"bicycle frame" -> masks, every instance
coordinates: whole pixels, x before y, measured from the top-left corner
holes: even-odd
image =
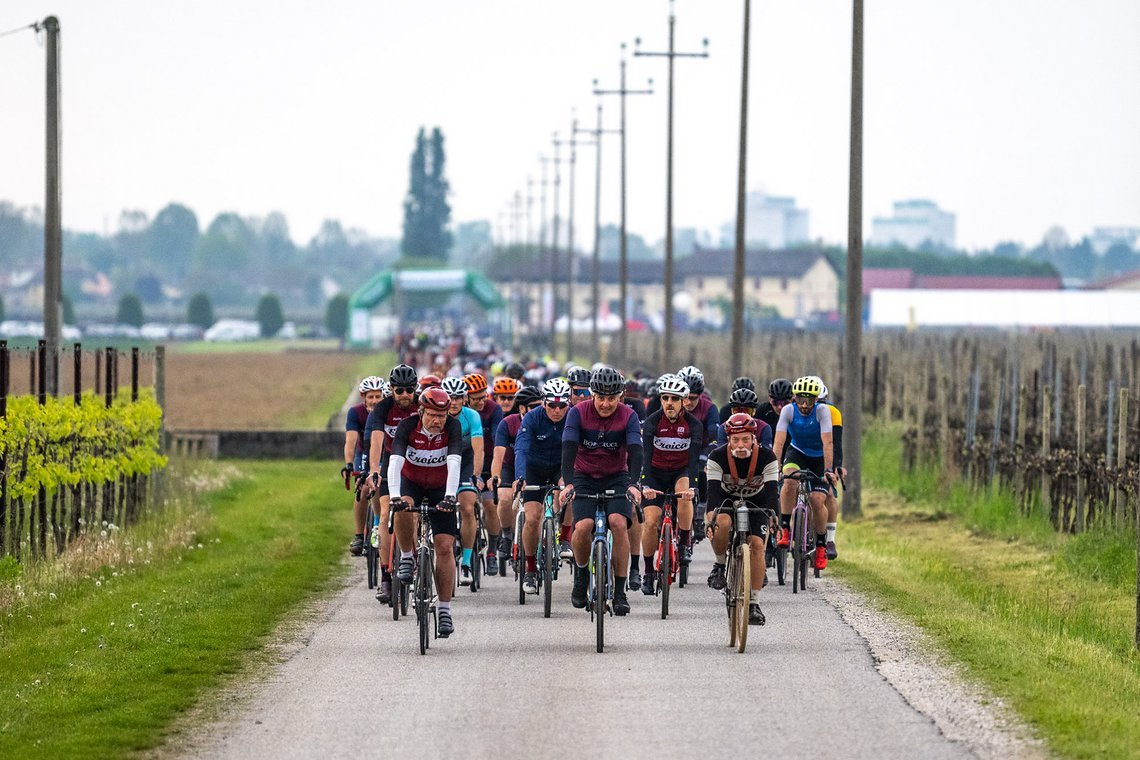
[[[807,565],[811,558],[815,542],[814,533],[812,528],[813,512],[811,502],[812,486],[827,482],[809,471],[800,470],[787,474],[784,479],[791,479],[797,482],[797,500],[792,512],[791,549],[793,560],[793,579],[792,588],[794,594],[802,590],[806,591],[806,583]]]

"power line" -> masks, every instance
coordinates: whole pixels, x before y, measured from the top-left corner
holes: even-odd
[[[33,22],[32,24],[26,25],[0,33],[0,37],[4,37],[29,29],[38,31],[40,26],[39,22]]]

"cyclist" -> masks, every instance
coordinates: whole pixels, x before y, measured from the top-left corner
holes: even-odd
[[[563,440],[571,394],[569,384],[559,377],[546,381],[543,387],[542,406],[531,410],[523,417],[515,443],[515,481],[518,486],[561,484]],[[543,505],[535,497],[536,492],[530,492],[529,501],[524,502],[524,526],[521,541],[525,556],[524,589],[529,593],[538,594],[536,559]],[[570,529],[564,524],[560,529],[560,555],[567,549],[567,556],[574,556],[569,551]]]
[[[431,505],[446,511],[429,514],[435,552],[435,573],[438,592],[438,635],[445,639],[455,631],[450,609],[454,582],[454,537],[458,533],[455,510],[461,465],[462,434],[460,423],[448,413],[450,401],[447,393],[438,388],[430,388],[421,393],[419,414],[401,421],[395,434],[388,469],[390,497],[404,508],[411,508],[426,498]],[[395,516],[394,529],[401,553],[397,573],[403,583],[412,583],[415,521],[411,512],[401,512]]]
[[[757,420],[747,413],[735,413],[729,417],[724,426],[728,435],[728,443],[717,448],[709,456],[707,467],[709,502],[710,540],[715,556],[714,564],[707,583],[714,589],[724,589],[726,554],[733,525],[733,515],[720,513],[712,524],[713,511],[727,499],[744,498],[750,506],[764,508],[775,514],[778,503],[778,462],[773,450],[759,445],[756,438]],[[762,513],[750,513],[750,579],[749,623],[763,626],[765,619],[758,602],[758,593],[766,583],[765,550],[769,528],[767,516]]]
[[[494,451],[491,469],[492,488],[496,489],[499,521],[501,526],[497,549],[499,563],[505,562],[510,555],[513,538],[512,534],[515,518],[512,508],[513,504],[512,491],[516,479],[515,458],[515,445],[524,415],[542,402],[542,393],[539,389],[525,385],[514,395],[514,411],[504,417],[495,432]]]
[[[768,394],[768,401],[760,405],[755,416],[765,421],[774,430],[778,422],[780,413],[784,406],[790,403],[793,397],[791,381],[785,378],[777,378],[769,383]]]
[[[518,381],[521,384],[525,376],[526,371],[523,365],[518,362],[510,362],[504,366],[503,374]]]
[[[701,422],[703,429],[703,435],[700,470],[703,470],[707,455],[716,444],[716,432],[720,423],[719,413],[716,405],[712,403],[705,391],[704,374],[696,367],[691,365],[683,368],[676,374],[689,386],[690,392],[684,403],[684,408]],[[705,477],[699,477],[697,484],[699,501],[705,504],[707,495]]]
[[[757,409],[759,402],[758,397],[754,390],[744,387],[739,387],[731,393],[728,406],[732,414],[745,413],[757,420],[757,438],[760,445],[772,449],[773,435],[772,428],[763,420],[757,416]],[[727,435],[722,424],[718,431],[718,445],[725,445],[727,441]]]
[[[567,369],[566,379],[571,389],[572,400],[576,403],[590,396],[590,387],[591,371],[579,366],[575,365]]]
[[[384,398],[384,380],[377,376],[367,376],[359,384],[359,393],[363,402],[350,407],[346,415],[344,454],[345,465],[341,472],[343,478],[348,479],[355,472],[362,472],[369,442],[365,434],[369,412]],[[354,519],[356,532],[349,546],[350,553],[355,556],[359,556],[363,553],[369,499],[367,492],[363,490],[354,504]]]
[[[572,543],[575,563],[575,576],[571,599],[575,608],[585,608],[590,574],[587,569],[594,528],[595,503],[574,497],[576,490],[592,496],[611,489],[620,495],[606,503],[607,520],[612,536],[612,558],[614,578],[613,612],[618,615],[628,614],[630,607],[625,591],[626,578],[617,574],[629,563],[630,553],[629,527],[633,523],[630,502],[639,503],[641,495],[636,483],[640,480],[643,451],[639,424],[633,410],[620,402],[625,380],[616,369],[604,366],[591,373],[590,398],[575,405],[567,414],[562,447],[562,472],[564,482],[569,484],[561,493],[561,502],[572,504],[574,527]],[[630,501],[621,497],[623,491]]]
[[[449,416],[457,418],[460,423],[462,442],[460,483],[457,490],[457,496],[460,512],[460,541],[462,550],[459,584],[467,587],[473,581],[471,568],[477,524],[475,514],[475,505],[478,498],[478,491],[472,481],[476,461],[481,461],[482,449],[484,444],[482,428],[477,412],[465,405],[468,395],[468,386],[463,378],[450,377],[443,379],[441,387],[449,398]]]
[[[648,452],[648,461],[643,473],[645,516],[641,546],[645,559],[645,572],[641,591],[649,596],[655,593],[653,559],[658,543],[658,521],[662,516],[664,502],[659,496],[668,490],[678,495],[676,521],[682,563],[691,561],[691,542],[693,507],[690,485],[695,479],[703,437],[703,429],[696,417],[683,409],[683,400],[689,396],[689,387],[679,378],[673,377],[660,384],[659,393],[662,409],[649,416],[644,422],[642,434],[644,452]]]
[[[642,401],[639,381],[631,378],[626,381],[623,396],[623,403],[633,408],[638,417],[639,421],[643,422],[646,418],[647,414],[644,402]]]
[[[755,392],[755,383],[750,377],[742,376],[735,379],[730,390],[730,394],[741,388],[747,388]],[[727,402],[726,404],[718,408],[722,411],[722,415],[725,419],[729,415],[723,411],[730,408],[731,404]]]
[[[841,478],[846,478],[847,472],[842,465],[843,460],[842,437],[842,416],[839,409],[830,401],[828,389],[824,383],[820,380],[822,390],[819,400],[828,406],[832,419],[833,443],[833,461],[837,475]],[[835,489],[833,486],[826,498],[827,515],[826,536],[826,553],[828,561],[837,559],[837,550],[835,542],[835,537],[837,529],[838,509]]]
[[[481,373],[471,373],[464,377],[468,387],[468,405],[479,414],[482,429],[483,457],[475,460],[475,471],[478,475],[477,483],[483,508],[484,520],[489,536],[499,535],[501,527],[497,511],[494,507],[494,495],[490,482],[494,434],[504,415],[504,408],[495,400],[490,400],[487,380]],[[495,385],[496,397],[509,396],[509,403],[513,403],[514,394],[518,389],[518,382],[508,378],[500,378]],[[497,553],[488,546],[487,565],[487,575],[498,575]]]
[[[387,480],[385,476],[394,436],[399,424],[404,420],[416,414],[417,408],[415,399],[418,381],[416,370],[407,364],[399,364],[390,371],[389,379],[392,395],[378,403],[369,414],[365,429],[366,437],[370,442],[369,450],[371,454],[369,465],[371,475],[368,486],[371,496],[379,499],[381,525],[387,525],[390,502]],[[381,580],[375,597],[382,603],[389,603],[391,591],[391,574],[389,569],[392,549],[390,536],[386,530],[380,530],[380,550]]]
[[[797,379],[793,385],[794,403],[785,406],[781,412],[776,430],[774,452],[783,464],[784,475],[805,469],[826,480],[827,484],[812,484],[810,497],[811,507],[816,534],[814,567],[821,570],[826,568],[826,531],[827,513],[825,499],[834,478],[832,419],[828,406],[817,402],[823,386],[816,378],[806,376]],[[779,545],[786,548],[790,543],[790,517],[796,502],[798,488],[783,487],[780,496],[781,507]],[[785,452],[785,444],[789,444],[789,450]]]

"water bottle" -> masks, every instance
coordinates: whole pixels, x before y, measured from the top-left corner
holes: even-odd
[[[748,508],[743,503],[736,508],[735,518],[736,530],[739,533],[748,533],[750,525]]]
[[[370,536],[370,543],[373,548],[379,548],[379,529],[378,525],[373,525],[371,529]]]

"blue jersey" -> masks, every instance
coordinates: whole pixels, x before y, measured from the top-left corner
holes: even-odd
[[[802,414],[796,404],[790,403],[782,409],[777,426],[777,432],[783,431],[787,433],[791,445],[805,455],[820,458],[824,457],[822,433],[832,433],[832,416],[827,404],[817,403],[808,415]]]
[[[567,417],[556,423],[551,420],[543,407],[538,407],[528,412],[523,418],[514,445],[516,477],[525,478],[528,461],[541,468],[552,469],[560,467],[561,461],[562,440]]]
[[[358,437],[354,453],[358,456],[368,449],[369,441],[366,435],[366,424],[368,419],[369,413],[364,403],[350,407],[347,413],[345,428],[346,432],[357,431]]]
[[[468,407],[462,407],[457,417],[461,425],[462,437],[462,447],[465,451],[471,448],[471,438],[483,438],[483,428],[480,416],[476,411]]]

